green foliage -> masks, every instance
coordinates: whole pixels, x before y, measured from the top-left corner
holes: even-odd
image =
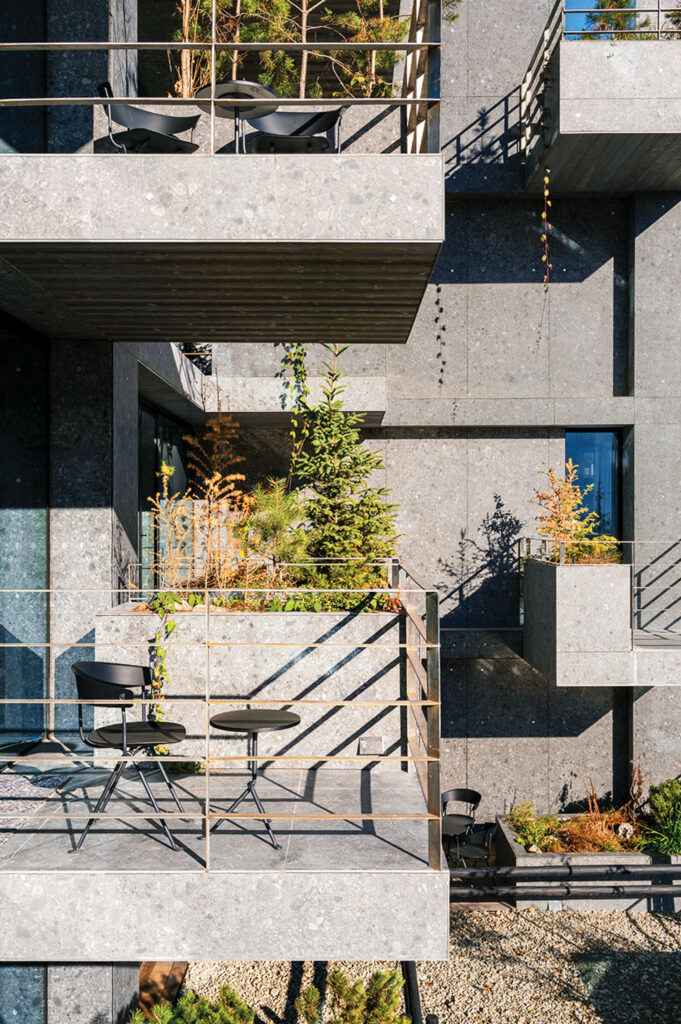
[[[393,73],[395,62],[395,51],[352,52],[339,51],[331,54],[330,58],[334,71],[341,80],[342,88],[336,95],[359,94],[368,97],[390,97],[393,93]],[[401,43],[409,31],[409,22],[385,13],[383,0],[355,0],[355,9],[337,13],[326,10],[321,21],[335,30],[341,38],[351,42]]]
[[[442,12],[444,20],[452,22],[458,18],[459,14],[459,9],[463,0],[442,0]]]
[[[320,992],[312,985],[305,989],[295,1003],[300,1024],[320,1024],[325,1007],[330,1024],[409,1024],[408,1019],[399,1012],[400,996],[403,980],[398,970],[376,971],[366,986],[362,980],[351,982],[339,969],[335,969],[328,978],[329,995],[326,1007],[321,1006]]]
[[[309,493],[304,502],[304,510],[309,523],[308,553],[312,559],[357,559],[363,565],[395,554],[395,525],[397,509],[387,501],[388,489],[373,486],[370,479],[384,467],[382,452],[370,450],[360,437],[361,414],[344,412],[342,372],[338,361],[348,346],[324,346],[332,355],[327,363],[322,400],[318,405],[303,404],[308,442],[296,458],[295,470],[301,485]]]
[[[204,997],[198,996],[192,992],[185,992],[174,1006],[168,1003],[163,1003],[154,1007],[151,1018],[153,1024],[253,1024],[255,1013],[238,996],[232,989],[225,985],[221,989],[217,1002],[213,1003]],[[144,1016],[138,1011],[133,1011],[127,1024],[146,1024]]]
[[[553,815],[536,816],[534,802],[530,800],[515,805],[507,816],[507,820],[514,830],[519,843],[524,846],[534,845],[541,849],[546,840],[555,833],[560,824],[559,819]]]
[[[251,495],[250,509],[244,525],[244,538],[250,550],[271,562],[274,575],[281,562],[298,562],[306,556],[307,536],[301,525],[305,514],[297,491],[286,491],[286,480],[269,478],[265,485],[256,486]]]
[[[591,32],[579,38],[588,39],[640,39],[653,38],[651,36],[639,33],[635,30],[650,30],[651,26],[650,18],[645,17],[641,19],[637,14],[636,9],[637,5],[636,0],[593,0],[589,5],[592,9],[586,16],[586,23]]]
[[[676,779],[670,779],[658,785],[650,787],[649,804],[651,823],[643,828],[640,842],[640,848],[647,851],[667,855],[681,854],[681,782]]]

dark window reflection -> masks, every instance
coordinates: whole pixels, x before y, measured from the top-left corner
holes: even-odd
[[[592,485],[592,489],[585,495],[584,504],[599,515],[598,532],[617,537],[621,537],[621,478],[620,435],[618,431],[599,430],[566,431],[566,462],[570,459],[578,466],[578,483],[583,490]]]

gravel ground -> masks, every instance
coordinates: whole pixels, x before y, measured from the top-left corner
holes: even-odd
[[[681,916],[609,912],[543,912],[506,910],[493,911],[459,910],[452,912],[450,954],[447,962],[423,962],[418,965],[423,1011],[438,1014],[441,1024],[654,1024],[681,1024]],[[229,983],[249,1005],[257,1009],[256,1024],[292,1024],[297,1020],[293,1003],[301,988],[313,980],[322,990],[327,969],[336,965],[273,963],[192,963],[189,967],[184,986],[215,999],[221,984]],[[369,977],[372,971],[397,965],[388,962],[338,964],[350,977]]]

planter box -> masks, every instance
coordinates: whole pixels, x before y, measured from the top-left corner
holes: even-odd
[[[497,818],[499,829],[496,840],[496,852],[497,864],[507,866],[529,867],[542,866],[589,866],[649,864],[653,862],[663,864],[676,864],[681,862],[681,857],[653,856],[639,852],[565,853],[529,853],[516,839],[516,835],[504,816]],[[673,880],[680,888],[680,897],[663,896],[658,898],[584,899],[573,898],[555,901],[523,899],[521,895],[523,888],[539,884],[554,887],[562,883],[538,880],[533,882],[517,882],[516,887],[519,894],[514,901],[517,909],[535,908],[540,910],[555,909],[590,911],[604,910],[615,911],[676,913],[681,910],[681,880]],[[617,884],[626,887],[647,884],[643,879],[617,880]],[[575,881],[570,884],[575,887],[612,884],[608,882],[583,882]],[[670,885],[672,879],[661,879],[660,884]],[[559,818],[567,819],[571,815],[558,815]]]
[[[530,559],[525,565],[524,588],[524,659],[557,686],[634,686],[635,678],[631,623],[631,568],[626,564],[564,565]]]
[[[172,751],[194,760],[205,756],[206,695],[213,700],[240,698],[242,705],[212,705],[210,715],[243,706],[250,700],[377,701],[403,698],[400,659],[401,616],[394,613],[243,613],[199,608],[173,615],[177,626],[166,644],[169,681],[164,690],[167,719],[181,721],[187,728],[187,739]],[[304,705],[292,708],[302,719],[296,728],[261,735],[258,753],[284,755],[293,759],[281,764],[286,767],[314,767],[314,762],[296,762],[295,755],[358,755],[360,739],[365,741],[367,754],[406,754],[402,709],[360,705],[343,707]],[[95,656],[98,660],[143,664],[148,662],[149,642],[160,620],[150,612],[135,611],[135,605],[127,605],[96,615]],[[245,740],[211,730],[210,757],[242,756],[246,751]],[[117,719],[106,709],[96,709],[95,721],[98,726]],[[225,762],[224,769],[241,770],[243,765]],[[359,767],[351,762],[337,762],[342,767]],[[400,761],[384,766],[400,770]]]

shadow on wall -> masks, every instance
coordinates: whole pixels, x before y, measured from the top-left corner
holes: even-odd
[[[585,779],[592,779],[600,799],[623,803],[628,799],[630,779],[627,711],[624,691],[606,687],[560,688],[551,683],[518,656],[506,657],[444,660],[442,666],[442,736],[444,751],[451,751],[451,772],[457,776],[445,779],[446,785],[470,784],[484,794],[490,812],[501,813],[517,801],[533,798],[539,812],[584,811]],[[447,752],[443,761],[447,775]]]
[[[524,187],[523,170],[520,153],[520,89],[514,89],[493,105],[480,107],[475,118],[448,140],[445,124],[443,147],[446,187],[453,191],[486,191],[492,188],[522,191]]]
[[[439,586],[441,602],[445,607],[441,625],[451,628],[470,626],[517,626],[519,615],[519,580],[517,544],[523,525],[518,517],[507,508],[499,494],[494,494],[494,511],[485,515],[475,536],[468,536],[465,528],[461,531],[455,555],[448,559],[438,559],[438,569],[447,580]]]

